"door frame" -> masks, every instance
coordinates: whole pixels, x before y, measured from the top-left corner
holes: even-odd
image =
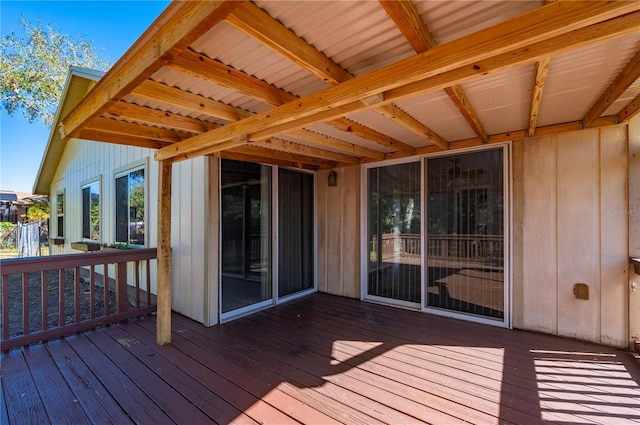
[[[512,143],[508,141],[484,146],[457,149],[453,151],[447,151],[371,163],[362,165],[361,181],[360,212],[360,229],[361,233],[360,250],[361,265],[360,300],[420,311],[431,314],[459,319],[501,327],[512,328],[513,324],[513,237],[512,233],[513,213],[512,156]],[[426,290],[428,267],[428,259],[426,255],[427,236],[426,231],[427,206],[425,201],[426,191],[426,160],[431,158],[478,152],[493,149],[503,149],[504,233],[504,317],[501,321],[477,315],[440,309],[426,306]],[[421,264],[422,268],[421,279],[421,300],[420,305],[388,298],[368,295],[367,291],[368,279],[368,257],[369,253],[368,240],[368,169],[420,161],[421,177]]]
[[[271,255],[270,261],[271,273],[271,298],[266,300],[224,313],[222,311],[222,217],[221,186],[222,158],[218,158],[216,162],[216,177],[214,186],[217,193],[217,232],[218,236],[215,241],[217,245],[217,285],[213,285],[212,289],[216,292],[218,320],[220,324],[226,323],[288,301],[308,295],[317,291],[318,283],[317,279],[318,275],[317,259],[318,255],[317,218],[317,173],[309,170],[304,170],[288,167],[281,167],[276,165],[257,163],[270,167],[271,187],[271,197],[270,201],[271,213],[270,221],[271,231],[270,245]],[[297,172],[311,175],[313,179],[313,232],[312,236],[313,268],[313,287],[309,289],[281,297],[279,296],[278,285],[279,274],[278,267],[279,253],[278,249],[279,213],[279,168],[287,169]]]

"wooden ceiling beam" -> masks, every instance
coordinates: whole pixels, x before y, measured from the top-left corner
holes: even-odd
[[[235,69],[198,53],[187,50],[168,67],[235,91],[269,104],[277,106],[299,99],[294,95]],[[401,150],[411,154],[415,151],[413,147],[346,118],[341,118],[334,120],[329,120],[326,124],[375,142],[383,146]]]
[[[275,158],[267,158],[263,156],[258,156],[245,153],[234,150],[227,150],[229,151],[218,152],[212,155],[214,157],[255,163],[261,163],[278,166],[295,168],[313,170],[317,170],[320,168],[318,165],[304,164],[303,163],[286,160]]]
[[[640,95],[634,99],[624,108],[619,112],[617,116],[620,123],[628,122],[632,118],[640,112]]]
[[[266,148],[278,151],[293,153],[311,157],[325,159],[347,164],[352,164],[359,163],[359,158],[352,156],[301,144],[277,138],[270,138],[263,141],[251,142],[249,145]]]
[[[232,151],[252,155],[259,158],[268,159],[284,160],[299,164],[315,165],[321,168],[331,168],[339,166],[339,162],[318,158],[308,156],[290,152],[285,152],[278,150],[274,150],[263,147],[251,145],[245,145],[233,149]]]
[[[565,133],[585,130],[580,120],[539,127],[538,127],[535,136],[529,136],[528,128],[524,129],[490,135],[489,144],[509,142],[510,141],[521,140],[554,135]],[[478,138],[470,138],[472,139],[459,140],[450,142],[450,149],[458,149],[478,146],[484,143]],[[618,120],[616,116],[608,116],[597,119],[592,128],[598,128],[618,125]],[[417,154],[427,154],[437,152],[433,147],[423,147],[417,149]]]
[[[541,101],[551,58],[544,58],[536,63],[536,68],[530,103],[530,112],[528,132],[529,137],[533,137],[535,134]]]
[[[431,142],[437,146],[444,150],[448,149],[448,141],[443,138],[435,132],[411,116],[406,112],[394,104],[378,106],[375,110],[390,119],[407,129]]]
[[[105,75],[96,85],[62,121],[61,130],[64,138],[74,137],[84,123],[100,115],[113,103],[121,99],[200,37],[206,31],[224,19],[240,3],[232,0],[213,0],[211,1],[184,1],[172,2],[127,52]]]
[[[148,125],[166,128],[199,134],[219,127],[218,125],[200,120],[172,113],[124,102],[117,102],[110,106],[104,114],[106,116],[111,116]]]
[[[168,103],[192,111],[233,122],[254,115],[254,113],[182,90],[178,88],[148,80],[135,89],[134,94],[147,98]],[[336,149],[357,157],[365,157],[371,159],[380,160],[384,158],[384,153],[317,133],[309,130],[303,129],[284,134],[301,140],[323,145],[331,149]],[[353,126],[353,122],[345,119],[346,123],[340,121],[340,125]],[[360,125],[354,130],[344,130],[356,132],[360,130]],[[373,137],[377,136],[367,132],[368,136]],[[387,142],[393,143],[392,139]]]
[[[253,113],[221,102],[174,87],[151,80],[146,80],[133,91],[134,95],[161,102],[227,121],[233,122],[253,115]]]
[[[180,132],[164,128],[152,127],[152,126],[106,118],[99,117],[88,123],[84,128],[91,130],[114,134],[117,138],[122,135],[127,135],[169,143],[174,143],[183,140],[192,136],[192,133]]]
[[[531,62],[558,52],[600,41],[637,30],[640,25],[637,12],[640,8],[640,3],[630,2],[556,2],[494,26],[469,35],[329,88],[275,108],[270,111],[253,116],[162,149],[156,153],[156,159],[161,160],[180,156],[187,152],[206,154],[209,149],[220,143],[238,136],[260,132],[265,135],[275,127],[301,128],[323,115],[324,121],[366,108],[358,99],[383,92],[388,103],[404,98],[478,78],[488,73]]]
[[[374,160],[383,160],[386,155],[382,152],[378,151],[338,139],[306,129],[290,130],[283,134],[329,148],[348,153],[349,155],[366,158]]]
[[[415,51],[421,53],[437,46],[436,42],[414,5],[411,1],[379,0],[379,2]],[[488,141],[488,136],[485,129],[462,88],[458,85],[444,88],[444,90],[474,132],[483,140]]]
[[[602,94],[599,98],[592,106],[583,119],[583,126],[590,127],[596,119],[602,115],[616,99],[618,99],[634,82],[640,78],[640,50],[639,50]]]
[[[226,17],[225,21],[251,37],[256,39],[318,77],[331,84],[337,84],[353,78],[351,74],[315,48],[309,44],[266,12],[251,2],[244,2]]]
[[[227,17],[226,22],[248,35],[256,39],[311,73],[333,85],[352,79],[353,75],[325,55],[253,3],[249,2],[243,4],[237,8]],[[379,112],[416,134],[433,142],[446,149],[446,143],[444,139],[396,106],[390,105],[384,105]],[[381,139],[369,131],[362,129],[365,138],[383,143],[388,147],[393,147],[412,154],[414,149],[409,145],[392,140],[387,144],[388,137]],[[361,100],[366,103],[378,103],[382,100],[377,95]],[[353,123],[348,127],[354,127]]]
[[[171,63],[166,66],[186,74],[212,82],[218,85],[256,99],[271,105],[280,105],[297,99],[297,96],[220,62],[198,53],[191,50],[186,50]]]
[[[77,138],[100,142],[147,148],[158,149],[169,145],[171,143],[147,138],[120,134],[115,134],[111,132],[106,132],[102,130],[90,128],[83,128],[78,133]]]

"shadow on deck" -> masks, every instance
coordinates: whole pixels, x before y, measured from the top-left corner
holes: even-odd
[[[1,423],[76,423],[151,423],[156,424],[257,423],[368,424],[383,423],[570,424],[640,423],[640,363],[628,352],[551,336],[491,327],[317,293],[221,326],[206,328],[179,315],[173,315],[173,344],[162,348],[155,344],[155,318],[137,320],[10,352],[2,355],[2,392]]]

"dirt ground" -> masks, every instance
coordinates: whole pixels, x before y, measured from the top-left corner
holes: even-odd
[[[60,288],[59,275],[57,271],[50,271],[45,273],[47,315],[46,320],[49,328],[60,326],[59,313],[61,307],[64,312],[64,324],[74,323],[76,319],[74,309],[74,270],[65,270],[62,307],[60,301]],[[8,288],[9,300],[9,333],[11,337],[22,335],[24,330],[23,321],[23,300],[22,275],[10,275]],[[29,321],[29,332],[36,332],[42,330],[43,316],[42,286],[41,273],[28,273],[28,284],[27,288]],[[91,304],[93,303],[96,318],[104,315],[104,292],[101,286],[96,288],[93,302],[90,299],[89,285],[81,278],[79,283],[80,315],[80,320],[86,320],[91,318]],[[108,303],[109,313],[115,313],[115,295],[110,291]],[[0,313],[0,329],[4,315]]]

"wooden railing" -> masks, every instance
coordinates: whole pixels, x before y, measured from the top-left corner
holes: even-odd
[[[504,254],[504,244],[502,236],[482,235],[459,235],[430,235],[427,239],[427,254],[429,259],[453,260],[477,262],[486,261],[496,261],[500,262]],[[421,238],[419,234],[383,234],[381,244],[382,260],[387,261],[397,257],[414,258],[421,258]],[[372,243],[373,252],[377,250],[377,238],[374,234]]]
[[[151,294],[151,261],[157,258],[156,248],[13,259],[0,260],[1,286],[0,347],[2,351],[75,333],[101,326],[119,322],[155,311],[156,305],[155,296]]]

